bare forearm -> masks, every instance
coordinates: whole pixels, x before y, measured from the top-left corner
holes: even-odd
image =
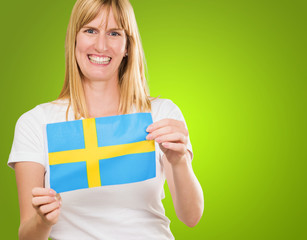
[[[177,216],[182,221],[187,225],[191,227],[195,226],[201,218],[203,212],[204,204],[203,194],[202,189],[194,173],[190,162],[191,160],[187,157],[184,161],[180,161],[180,163],[172,167],[173,178],[174,182],[175,193],[173,197],[173,200]]]
[[[155,140],[164,154],[162,157],[166,177],[178,218],[187,225],[191,227],[195,226],[202,216],[204,203],[202,189],[193,171],[191,164],[191,153],[188,149],[188,131],[184,122],[173,119],[163,119],[148,126],[149,127],[145,130],[150,133],[146,136],[146,140]]]
[[[19,231],[19,239],[22,240],[34,240],[32,239],[41,240],[48,240],[49,235],[51,230],[51,226],[45,223],[40,219],[39,215],[35,214],[33,217],[24,222],[20,224]]]

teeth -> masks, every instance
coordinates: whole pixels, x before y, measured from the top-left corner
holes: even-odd
[[[89,55],[89,57],[88,55],[90,61],[94,63],[101,64],[106,64],[110,62],[111,58],[109,57],[101,57]]]

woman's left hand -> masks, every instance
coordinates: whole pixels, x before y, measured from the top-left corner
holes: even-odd
[[[183,161],[186,161],[187,157],[189,156],[187,148],[188,135],[188,131],[183,121],[180,121],[172,119],[163,119],[148,126],[149,127],[145,130],[149,133],[146,138],[148,140],[155,140],[159,145],[161,149],[165,155],[167,159],[173,166]]]

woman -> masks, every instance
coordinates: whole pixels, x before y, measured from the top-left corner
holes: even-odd
[[[21,218],[19,232],[20,239],[85,239],[173,239],[161,200],[164,196],[163,185],[166,178],[172,197],[176,213],[180,220],[190,227],[196,226],[203,212],[203,199],[202,190],[191,168],[192,150],[183,116],[177,106],[168,99],[153,99],[148,96],[146,81],[144,73],[144,57],[133,9],[127,0],[78,0],[73,8],[66,36],[66,75],[62,92],[56,101],[39,105],[21,116],[16,125],[13,145],[8,164],[15,169],[17,182]],[[113,186],[90,188],[58,194],[52,189],[45,188],[45,179],[48,175],[48,163],[45,158],[43,125],[49,123],[133,113],[134,112],[152,112],[153,123],[147,129],[147,139],[156,140],[156,154],[157,174],[154,179],[136,183]]]

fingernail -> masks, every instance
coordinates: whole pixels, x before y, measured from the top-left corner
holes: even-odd
[[[149,133],[146,137],[147,140],[151,140],[152,139],[152,135],[150,134]]]
[[[150,132],[152,128],[150,126],[145,130],[148,132]]]
[[[155,138],[156,142],[160,143],[161,139],[162,138],[156,138],[156,140]]]

